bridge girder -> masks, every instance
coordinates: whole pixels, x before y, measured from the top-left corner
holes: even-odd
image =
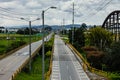
[[[102,28],[104,28],[108,30],[114,34],[116,34],[115,39],[116,41],[120,40],[120,10],[116,10],[116,11],[111,12],[106,18],[104,22],[103,23]]]

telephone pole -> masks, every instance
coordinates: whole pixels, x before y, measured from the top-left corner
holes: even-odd
[[[63,19],[63,34],[64,36],[64,32],[65,24],[65,19]]]
[[[72,32],[72,43],[73,45],[74,37],[74,1],[73,4],[73,11],[72,18],[73,16],[72,23],[73,27]]]

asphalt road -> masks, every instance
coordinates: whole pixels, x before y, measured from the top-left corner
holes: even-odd
[[[11,80],[14,73],[15,74],[21,67],[29,58],[29,46],[27,46],[17,51],[11,55],[1,60],[0,61],[0,80]],[[42,44],[42,40],[35,42],[31,44],[31,48],[32,56],[33,54]],[[52,34],[51,33],[48,37],[47,35],[47,39],[45,37],[45,40],[48,40],[50,39]]]
[[[53,61],[52,71],[51,80],[90,80],[87,75],[84,71],[81,65],[77,60],[73,53],[72,52],[68,47],[68,45],[67,47],[63,41],[62,41],[58,35],[55,36],[54,46]]]

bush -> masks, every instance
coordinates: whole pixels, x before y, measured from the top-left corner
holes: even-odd
[[[120,41],[118,42],[113,43],[111,47],[111,51],[107,53],[109,54],[107,55],[106,56],[108,60],[106,64],[108,64],[110,67],[112,71],[120,71],[120,64],[119,66],[120,62]]]
[[[6,51],[4,52],[7,52],[19,47],[20,46],[24,45],[25,44],[27,43],[24,41],[16,41],[12,42],[9,46],[6,47]]]
[[[46,53],[46,57],[50,57],[51,55],[51,51],[49,51]]]
[[[98,48],[97,48],[93,46],[86,46],[81,48],[85,51],[98,51]]]
[[[85,51],[88,62],[90,62],[91,66],[92,66],[98,69],[102,69],[101,67],[102,65],[102,61],[104,60],[102,60],[104,56],[104,53],[103,52],[98,50],[99,49],[93,46],[86,46],[81,49]]]

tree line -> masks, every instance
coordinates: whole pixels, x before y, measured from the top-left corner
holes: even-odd
[[[77,50],[81,52],[84,57],[85,57],[92,67],[96,67],[95,68],[107,71],[115,71],[120,72],[120,64],[119,66],[120,62],[120,41],[117,41],[117,42],[113,39],[115,35],[116,34],[111,33],[111,32],[100,27],[95,26],[91,28],[88,30],[87,31],[87,26],[84,22],[79,28],[72,28],[71,31],[70,29],[68,34],[69,40],[69,42],[72,43],[72,39],[73,41],[73,45]],[[72,34],[74,37],[74,38],[73,40],[72,38]]]

